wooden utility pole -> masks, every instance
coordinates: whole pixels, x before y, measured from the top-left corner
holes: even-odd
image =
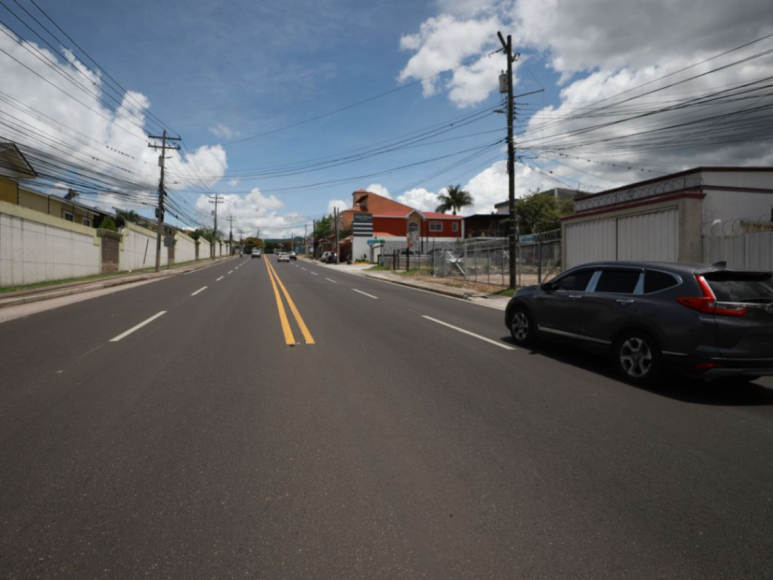
[[[508,199],[508,204],[510,220],[509,249],[509,289],[516,289],[516,272],[517,262],[516,258],[517,238],[515,196],[515,147],[513,130],[514,120],[514,106],[513,91],[512,64],[517,57],[512,55],[512,37],[508,34],[506,42],[500,32],[497,32],[499,39],[502,44],[507,60],[507,125],[508,159],[507,163],[509,192]]]
[[[162,145],[149,144],[149,148],[161,149],[161,154],[159,158],[160,176],[158,191],[158,208],[156,209],[157,223],[156,261],[155,268],[156,272],[160,271],[161,253],[161,241],[163,229],[164,215],[164,196],[166,195],[164,183],[165,173],[165,162],[166,156],[165,154],[167,149],[178,150],[181,148],[177,145],[167,145],[167,141],[180,141],[181,137],[168,137],[165,129],[162,136],[154,136],[150,135],[149,138],[162,140]]]

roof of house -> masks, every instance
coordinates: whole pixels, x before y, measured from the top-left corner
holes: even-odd
[[[26,158],[14,142],[0,142],[0,156],[9,160],[10,166],[0,162],[0,174],[4,168],[8,173],[12,173],[11,177],[37,177],[37,174]]]

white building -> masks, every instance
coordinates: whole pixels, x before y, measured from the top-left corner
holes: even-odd
[[[575,214],[562,219],[562,257],[564,269],[588,262],[602,260],[637,260],[695,262],[706,262],[712,257],[705,255],[703,236],[713,232],[723,232],[723,224],[735,224],[733,234],[754,231],[756,226],[773,221],[773,167],[701,167],[590,195],[580,196],[575,201]],[[760,250],[771,256],[773,250],[767,247]],[[773,240],[769,235],[764,243]]]

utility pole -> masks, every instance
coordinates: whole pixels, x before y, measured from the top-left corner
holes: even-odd
[[[316,225],[316,220],[313,220],[312,225],[312,258],[316,257],[316,241],[315,237]]]
[[[512,64],[517,57],[512,55],[512,37],[508,34],[506,42],[500,31],[497,34],[502,45],[507,59],[507,127],[508,155],[507,167],[508,171],[508,184],[509,188],[508,203],[510,219],[509,252],[509,289],[516,289],[516,272],[517,262],[516,258],[517,242],[515,195],[515,147],[513,131],[514,115],[513,83],[512,74]]]
[[[334,208],[334,225],[335,229],[336,251],[336,264],[340,264],[340,251],[339,234],[338,217],[339,213],[337,208]]]
[[[307,228],[307,224],[304,224],[304,255],[305,257],[308,253],[308,245]],[[773,216],[773,211],[772,214]]]
[[[220,194],[209,195],[209,203],[213,203],[215,205],[214,214],[214,220],[213,241],[212,248],[214,252],[215,245],[218,243],[217,237],[218,235],[217,214],[217,208],[218,204],[224,203],[224,199]]]
[[[233,243],[233,222],[237,219],[230,215],[226,218],[228,222],[229,221],[230,228],[229,239],[229,243]]]
[[[165,173],[165,162],[166,156],[165,154],[167,149],[178,150],[181,148],[177,145],[167,145],[167,140],[176,141],[180,141],[181,137],[168,137],[165,129],[162,136],[154,136],[150,135],[149,138],[162,140],[162,145],[148,144],[149,147],[155,149],[161,149],[161,154],[159,158],[160,176],[158,191],[158,208],[156,209],[157,219],[157,230],[156,259],[155,272],[160,271],[161,253],[161,241],[164,217],[164,196],[166,195],[164,183]]]

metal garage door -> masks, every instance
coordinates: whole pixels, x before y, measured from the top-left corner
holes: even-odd
[[[617,260],[637,260],[675,262],[678,258],[679,245],[678,240],[678,208],[636,215],[617,219]]]
[[[604,219],[569,225],[565,228],[566,269],[588,262],[620,260],[677,261],[679,248],[678,241],[678,208],[640,214],[612,219]]]

